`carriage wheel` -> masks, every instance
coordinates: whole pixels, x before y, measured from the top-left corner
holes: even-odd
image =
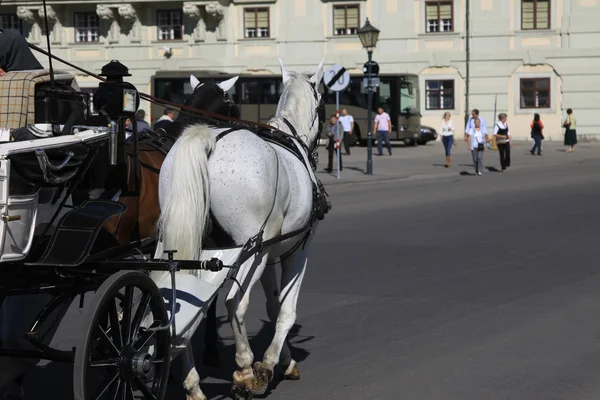
[[[94,400],[107,399],[134,400],[134,393],[138,392],[146,399],[163,399],[167,388],[170,363],[170,329],[154,332],[142,326],[143,320],[152,321],[151,327],[167,324],[168,317],[163,298],[154,282],[146,274],[136,271],[120,271],[105,281],[97,291],[85,319],[83,334],[79,340],[75,353],[74,374],[74,400]],[[153,318],[143,318],[150,313]]]

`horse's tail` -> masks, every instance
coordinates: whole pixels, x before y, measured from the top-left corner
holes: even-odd
[[[159,237],[162,241],[164,250],[176,250],[175,258],[183,260],[199,260],[201,254],[203,234],[209,217],[210,197],[210,192],[208,170],[208,157],[216,144],[216,137],[208,126],[199,124],[187,127],[178,140],[178,144],[174,150],[170,189],[170,193],[165,198],[158,224]]]

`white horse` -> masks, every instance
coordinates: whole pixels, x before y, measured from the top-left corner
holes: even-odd
[[[216,144],[216,135],[226,129],[216,129],[203,125],[194,125],[187,128],[167,156],[161,170],[159,195],[162,213],[159,222],[160,236],[164,250],[177,250],[175,256],[179,259],[197,260],[202,258],[202,242],[211,210],[213,217],[239,246],[262,231],[264,241],[299,230],[310,222],[313,203],[313,173],[291,152],[277,145],[270,144],[251,132],[243,129],[229,133]],[[265,248],[243,263],[236,276],[244,291],[234,284],[227,297],[226,304],[235,340],[237,369],[233,375],[233,392],[237,398],[251,398],[253,394],[263,394],[272,378],[275,365],[281,365],[286,379],[299,379],[299,373],[285,340],[296,319],[296,305],[308,258],[309,245],[316,227],[316,221],[308,235],[302,233]],[[284,86],[275,117],[268,123],[296,138],[311,150],[315,146],[321,129],[318,110],[321,98],[318,87],[323,75],[323,60],[313,75],[287,72],[280,59],[282,78]],[[249,303],[249,293],[260,277],[265,292],[268,315],[276,327],[275,335],[261,362],[253,366],[254,356],[250,348],[244,319]],[[206,399],[200,390],[198,372],[191,364],[185,386],[190,400]],[[277,286],[274,267],[267,267],[267,262],[275,262],[279,257],[282,265],[281,292]],[[295,136],[286,121],[297,131]]]

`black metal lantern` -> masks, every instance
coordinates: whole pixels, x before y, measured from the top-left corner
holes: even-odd
[[[363,47],[369,51],[376,47],[380,31],[376,28],[370,24],[368,17],[364,26],[358,30],[358,35],[363,46]]]

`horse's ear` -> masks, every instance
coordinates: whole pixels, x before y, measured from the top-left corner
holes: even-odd
[[[323,68],[324,60],[323,58],[317,68],[317,70],[314,75],[310,78],[310,80],[313,84],[318,85],[322,79],[323,77]]]
[[[290,79],[288,78],[290,78],[288,73],[284,66],[282,61],[280,57],[279,59],[280,66],[281,68],[282,80],[284,84]]]
[[[200,83],[200,82],[194,75],[190,75],[190,83],[192,90],[196,89],[196,88]]]
[[[234,85],[239,78],[239,76],[237,76],[216,84],[225,92],[229,91]]]

